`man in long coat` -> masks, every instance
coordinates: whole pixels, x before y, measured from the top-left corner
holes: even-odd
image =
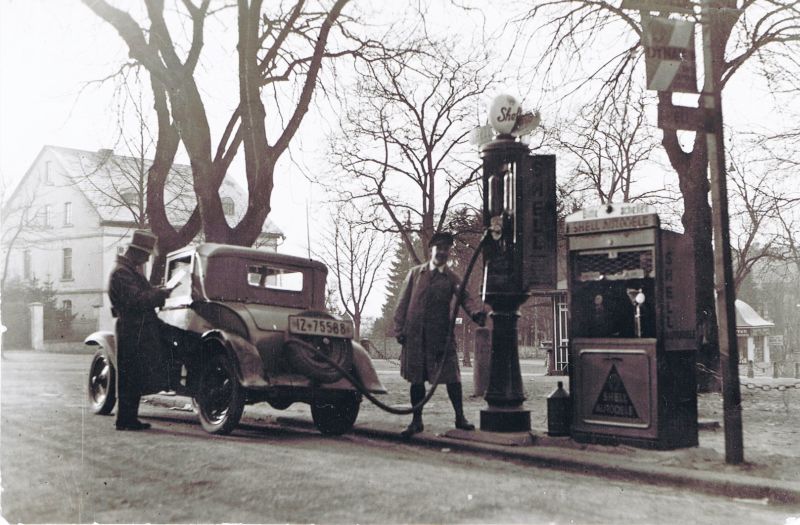
[[[426,396],[425,381],[435,382],[437,370],[442,369],[437,381],[447,384],[447,391],[455,412],[455,426],[460,429],[473,430],[475,426],[466,419],[463,410],[463,395],[459,367],[454,338],[450,332],[450,313],[458,296],[461,285],[460,278],[446,265],[453,242],[452,234],[438,231],[430,240],[431,260],[421,265],[413,267],[405,278],[394,317],[394,334],[402,346],[401,359],[401,376],[411,383],[410,396],[412,406],[419,404]],[[465,294],[461,305],[474,321],[482,326],[486,323],[486,313]],[[412,422],[402,433],[405,438],[424,430],[421,407],[414,411]]]
[[[119,255],[109,280],[109,296],[112,306],[112,314],[116,317],[117,365],[117,387],[118,403],[116,421],[116,430],[141,430],[149,428],[151,424],[138,421],[138,411],[144,383],[152,378],[153,373],[167,374],[168,370],[163,361],[162,348],[162,322],[155,313],[155,308],[163,306],[171,291],[152,286],[142,272],[142,268],[155,249],[156,236],[146,230],[135,230],[131,242],[124,255]]]

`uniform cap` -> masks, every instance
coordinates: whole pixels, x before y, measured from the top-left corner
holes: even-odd
[[[452,234],[448,232],[435,232],[428,243],[429,247],[436,246],[453,246],[454,242],[454,238]]]

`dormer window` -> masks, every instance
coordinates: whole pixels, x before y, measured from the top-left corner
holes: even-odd
[[[235,211],[235,205],[233,199],[229,197],[221,197],[221,203],[223,210],[224,216],[230,216],[234,215]]]

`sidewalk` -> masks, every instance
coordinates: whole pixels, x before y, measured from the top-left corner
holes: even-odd
[[[410,416],[395,416],[380,410],[365,398],[353,433],[373,438],[441,449],[490,455],[542,467],[653,484],[672,485],[717,495],[800,505],[800,380],[767,377],[741,378],[742,390],[745,464],[733,466],[725,463],[724,432],[722,428],[722,400],[720,394],[702,394],[697,398],[701,427],[699,447],[666,451],[645,450],[623,445],[613,446],[580,444],[567,437],[551,437],[546,434],[546,398],[560,380],[568,385],[567,377],[545,376],[541,361],[526,360],[522,362],[523,382],[527,394],[526,409],[531,410],[533,444],[524,446],[502,445],[504,434],[476,432],[491,443],[448,437],[444,434],[453,429],[453,413],[444,388],[438,389],[424,410],[425,431],[406,441],[399,435],[410,420]],[[309,407],[298,402],[282,412],[264,403],[246,407],[243,419],[313,430]],[[399,407],[408,407],[408,384],[399,377],[396,362],[376,360],[376,365],[381,379],[390,394],[379,396],[382,402]],[[486,408],[485,400],[472,396],[472,368],[462,368],[466,416],[478,426],[480,410]],[[150,396],[149,403],[190,411],[185,397]]]

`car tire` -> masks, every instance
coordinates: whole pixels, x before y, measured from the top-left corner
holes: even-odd
[[[361,400],[360,393],[349,391],[334,392],[316,397],[311,401],[311,413],[314,424],[321,433],[327,435],[341,435],[351,430],[358,416]]]
[[[290,340],[286,342],[287,357],[292,370],[320,383],[326,384],[336,382],[342,378],[341,372],[305,345],[310,345],[326,355],[343,369],[348,370],[352,367],[352,345],[349,339],[300,336],[299,340],[307,344],[300,344],[296,341]]]
[[[101,349],[96,352],[93,357],[91,362],[88,380],[88,387],[87,391],[90,407],[93,413],[100,415],[109,415],[112,411],[116,402],[116,372],[105,351]]]
[[[243,412],[245,397],[245,393],[238,381],[231,360],[225,355],[220,353],[214,355],[204,368],[199,381],[199,388],[195,398],[197,405],[197,412],[200,423],[205,431],[212,434],[222,435],[229,434],[238,424]]]

